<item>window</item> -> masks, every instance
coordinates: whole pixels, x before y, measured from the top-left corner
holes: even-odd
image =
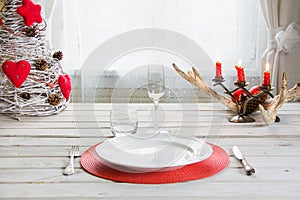
[[[63,1],[58,1],[52,20],[52,42],[54,49],[62,49],[65,56],[64,63],[64,68],[68,71],[73,71],[81,67],[85,61],[94,50],[108,40],[127,31],[146,28],[152,28],[163,29],[173,31],[183,35],[193,41],[204,49],[207,53],[212,62],[216,61],[220,54],[220,59],[223,64],[224,77],[231,76],[236,73],[234,67],[240,58],[246,70],[246,74],[250,76],[257,76],[259,81],[260,70],[258,66],[263,47],[259,45],[258,40],[261,33],[260,26],[260,13],[258,0],[247,1],[233,0],[130,0],[93,0],[83,1],[65,0]],[[145,49],[140,49],[139,51],[135,51],[118,58],[113,61],[108,70],[116,71],[122,75],[136,66],[147,64],[150,55],[154,55],[153,50]],[[155,56],[166,60],[165,62],[169,63],[176,62],[181,64],[189,69],[191,67],[189,63],[182,60],[175,55],[171,55],[165,52],[155,52]],[[213,76],[213,66],[197,66],[203,74]]]

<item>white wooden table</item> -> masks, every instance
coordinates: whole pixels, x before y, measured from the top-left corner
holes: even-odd
[[[115,199],[231,199],[300,199],[300,103],[290,103],[283,106],[279,113],[282,122],[269,126],[265,126],[259,114],[254,116],[257,122],[249,124],[237,124],[229,123],[227,119],[233,113],[224,111],[224,107],[218,104],[179,105],[175,104],[162,104],[160,115],[165,117],[164,127],[170,130],[178,130],[178,126],[182,128],[180,133],[187,136],[194,134],[218,145],[224,148],[230,156],[230,163],[229,167],[217,175],[204,179],[182,183],[159,185],[149,185],[118,183],[92,176],[83,170],[79,165],[80,158],[75,159],[76,173],[71,176],[62,176],[62,170],[68,160],[67,156],[71,145],[77,144],[81,146],[81,154],[89,147],[110,136],[109,123],[109,114],[110,104],[72,104],[63,112],[55,116],[36,118],[38,117],[24,117],[20,122],[0,115],[0,199],[23,199],[27,198],[31,199],[96,199],[100,198]],[[256,168],[256,174],[252,176],[246,176],[239,162],[232,156],[231,149],[232,145],[238,145],[250,164]],[[150,126],[150,112],[153,108],[153,104],[135,104],[138,110],[140,128]]]

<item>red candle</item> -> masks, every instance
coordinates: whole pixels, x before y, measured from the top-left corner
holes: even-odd
[[[269,63],[267,63],[266,66],[266,71],[263,72],[263,85],[266,86],[270,86],[270,80],[271,78],[269,69],[270,67]]]
[[[237,71],[238,82],[244,82],[245,80],[244,69],[241,65],[241,61],[239,61],[239,65],[236,65],[235,67]]]
[[[222,78],[222,69],[221,65],[222,65],[218,60],[216,63],[216,78]]]

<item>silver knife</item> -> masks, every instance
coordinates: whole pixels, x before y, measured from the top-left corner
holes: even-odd
[[[240,161],[243,166],[245,170],[247,175],[249,176],[255,173],[255,169],[249,165],[245,158],[245,156],[244,158],[241,152],[237,146],[233,146],[232,150],[235,157]]]

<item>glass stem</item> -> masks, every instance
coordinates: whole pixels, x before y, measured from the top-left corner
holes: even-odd
[[[157,114],[159,101],[158,100],[154,100],[154,108],[155,112],[154,115],[155,113],[154,119],[155,117],[154,121],[155,120],[154,122],[155,126],[155,131],[158,131],[159,130],[158,123],[158,118],[157,120],[158,116],[158,112]]]

